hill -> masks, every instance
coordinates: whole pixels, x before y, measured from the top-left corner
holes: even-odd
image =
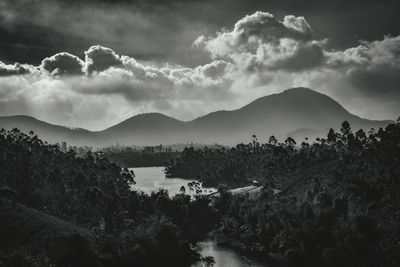
[[[213,199],[213,206],[222,218],[221,226],[211,234],[217,241],[247,251],[288,260],[288,266],[338,266],[399,266],[400,258],[399,213],[400,202],[399,191],[400,168],[398,163],[400,148],[400,120],[382,129],[370,134],[354,128],[344,121],[339,132],[330,132],[327,139],[314,141],[312,145],[306,143],[296,148],[290,139],[282,143],[275,140],[266,143],[255,140],[246,144],[239,144],[229,149],[199,149],[187,148],[166,167],[166,176],[200,180],[204,186],[219,187],[218,197]],[[254,180],[263,187],[255,192]],[[227,190],[240,186],[241,190]]]
[[[190,246],[188,240],[195,240],[197,235],[213,225],[208,223],[213,212],[207,201],[190,201],[190,196],[172,200],[165,191],[160,191],[150,196],[131,189],[134,182],[134,173],[110,162],[106,159],[89,153],[80,158],[73,150],[65,154],[56,146],[45,143],[35,135],[27,135],[17,130],[0,132],[0,266],[74,266],[78,267],[137,266],[188,266],[200,259],[199,255]],[[136,205],[147,202],[146,206]]]
[[[0,213],[2,217],[0,224],[0,231],[2,238],[0,241],[1,260],[5,260],[8,266],[15,266],[15,254],[22,254],[33,250],[36,252],[47,249],[48,244],[58,242],[69,237],[80,236],[83,238],[91,238],[90,231],[40,211],[33,209],[21,204],[11,204],[8,200],[1,198]]]
[[[300,129],[310,129],[314,132],[326,134],[330,127],[340,127],[341,123],[345,120],[349,121],[354,128],[362,128],[366,130],[387,125],[391,121],[375,121],[363,119],[350,113],[337,102],[331,98],[325,95],[306,88],[292,88],[281,93],[270,95],[260,98],[237,110],[212,113],[190,122],[198,131],[205,134],[201,137],[206,140],[212,139],[222,143],[226,142],[230,144],[246,141],[254,134],[265,140],[273,134],[281,140],[291,133]],[[218,133],[217,137],[214,133]]]
[[[72,144],[79,145],[91,144],[96,143],[98,137],[96,133],[84,129],[76,128],[71,128],[63,126],[51,124],[37,119],[29,116],[19,115],[14,116],[10,116],[0,117],[0,128],[3,128],[9,130],[16,128],[20,129],[23,132],[28,133],[32,131],[36,134],[42,139],[50,143],[54,143],[63,141],[67,141]]]
[[[0,127],[9,128],[17,127],[26,132],[32,130],[42,138],[50,142],[66,141],[71,144],[83,145],[104,146],[116,144],[125,145],[148,145],[169,144],[190,142],[201,143],[220,143],[226,145],[230,145],[241,142],[247,142],[254,133],[261,139],[266,140],[269,136],[274,135],[280,139],[284,139],[289,135],[302,139],[307,136],[312,137],[323,135],[333,126],[339,127],[342,121],[347,120],[355,128],[367,129],[383,127],[392,121],[376,121],[364,119],[350,113],[337,102],[331,98],[325,95],[306,88],[292,88],[278,94],[269,95],[258,99],[243,107],[232,111],[216,111],[187,122],[178,120],[159,113],[152,113],[136,115],[122,122],[102,131],[95,132],[79,129],[72,129],[61,126],[49,124],[27,116],[16,116],[0,118]]]
[[[185,122],[183,122],[159,113],[147,113],[134,116],[126,120],[103,131],[98,133],[103,139],[105,143],[112,144],[112,143],[127,144],[147,145],[158,144],[170,144],[179,143],[185,140]]]

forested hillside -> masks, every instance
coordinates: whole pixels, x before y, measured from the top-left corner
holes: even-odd
[[[211,229],[216,221],[215,213],[209,205],[209,199],[199,197],[191,202],[189,196],[179,195],[171,199],[164,190],[148,195],[131,190],[130,185],[134,183],[134,174],[94,154],[89,153],[80,158],[72,151],[65,153],[60,151],[57,146],[48,144],[42,141],[32,132],[28,135],[15,129],[11,131],[1,130],[0,135],[0,219],[0,265],[9,266],[157,266],[163,264],[170,266],[188,266],[201,258],[190,248],[189,243]]]
[[[340,132],[329,131],[326,138],[298,144],[290,137],[283,144],[271,137],[268,143],[260,144],[255,135],[249,144],[240,144],[232,148],[186,148],[166,170],[168,174],[192,179],[199,178],[205,183],[219,187],[219,195],[214,197],[198,196],[193,199],[183,193],[170,198],[165,190],[147,195],[131,190],[130,185],[134,183],[134,174],[98,155],[89,153],[80,158],[72,151],[64,153],[55,146],[43,142],[32,133],[27,135],[18,130],[0,132],[1,185],[0,262],[6,266],[45,266],[51,264],[58,266],[188,266],[201,258],[189,245],[207,236],[215,237],[219,243],[228,245],[265,259],[276,258],[283,260],[290,266],[398,266],[400,262],[400,120],[382,129],[368,131],[358,130],[353,132],[348,122],[343,123]],[[253,180],[258,180],[263,186],[257,194],[231,194],[226,188],[247,185]]]
[[[222,219],[220,227],[214,231],[214,235],[222,242],[265,256],[269,255],[287,259],[292,266],[398,266],[400,262],[400,120],[384,128],[366,133],[362,130],[353,132],[348,122],[343,123],[340,132],[329,131],[326,138],[318,139],[311,143],[304,142],[297,144],[291,137],[281,144],[272,136],[268,143],[260,144],[254,135],[250,144],[240,144],[230,149],[206,149],[200,150],[186,149],[167,170],[168,175],[192,178],[198,177],[207,184],[215,186],[222,183],[230,187],[248,185],[253,178],[262,182],[264,186],[259,196],[238,194],[232,195],[221,186],[221,197],[214,199],[214,205]]]
[[[103,149],[104,157],[117,164],[121,166],[132,168],[133,167],[139,167],[162,166],[166,166],[169,162],[177,157],[181,153],[168,148],[164,148],[161,146],[147,146],[139,149],[135,149],[130,147],[124,147],[118,150],[107,149]]]

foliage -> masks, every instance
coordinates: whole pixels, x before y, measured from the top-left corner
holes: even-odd
[[[169,147],[164,148],[161,144],[160,146],[148,146],[141,149],[137,149],[130,147],[126,147],[122,149],[118,150],[109,149],[105,149],[104,156],[112,162],[116,163],[122,166],[129,167],[144,167],[159,166],[163,166],[167,165],[170,161],[176,158],[180,153],[176,151],[172,151]]]
[[[245,185],[255,178],[261,180],[264,184],[261,194],[256,198],[245,195],[233,195],[222,189],[220,198],[214,200],[214,206],[222,219],[219,229],[214,232],[215,236],[227,238],[244,250],[258,253],[265,256],[272,255],[287,259],[292,266],[398,266],[400,262],[400,233],[399,229],[400,189],[400,122],[398,121],[382,129],[365,133],[362,129],[354,133],[348,123],[344,121],[340,132],[329,131],[326,139],[318,139],[311,144],[304,142],[297,147],[294,140],[289,138],[283,143],[279,143],[272,136],[268,143],[260,144],[254,135],[250,144],[240,144],[229,150],[198,150],[186,149],[172,165],[167,167],[167,172],[171,175],[194,178],[196,174],[206,183],[214,185],[224,183],[230,186]]]
[[[25,266],[45,265],[68,266],[144,266],[159,266],[163,264],[174,266],[187,266],[200,258],[189,246],[191,240],[195,241],[200,234],[209,231],[215,222],[216,215],[208,199],[200,197],[192,201],[185,195],[178,195],[171,199],[165,190],[148,195],[130,190],[134,180],[134,173],[126,169],[122,169],[107,159],[89,152],[83,157],[79,157],[72,151],[64,153],[56,146],[42,141],[33,133],[27,135],[15,129],[11,131],[0,130],[0,184],[2,196],[7,198],[6,193],[12,192],[18,202],[50,215],[46,220],[64,224],[78,225],[90,232],[90,236],[63,235],[59,234],[51,235],[43,245],[38,239],[30,240],[30,247],[22,250],[20,246],[14,248],[18,253],[11,259],[7,259],[6,263],[11,261]],[[4,223],[1,230],[5,234],[12,228],[13,238],[19,243],[27,233],[26,228],[15,229],[11,224]],[[27,213],[14,213],[18,225],[20,220],[26,221],[31,229],[38,229],[39,221]],[[6,201],[0,205],[7,205],[11,201]],[[19,203],[15,209],[22,209]],[[36,250],[41,247],[41,254]]]
[[[172,177],[180,177],[190,179],[198,179],[202,181],[205,186],[211,186],[216,187],[220,184],[225,184],[231,187],[235,187],[248,185],[253,180],[257,180],[272,183],[280,182],[281,177],[289,173],[305,167],[310,166],[316,162],[322,162],[329,159],[329,155],[323,154],[322,143],[317,143],[310,145],[303,142],[301,146],[305,148],[299,151],[295,146],[296,142],[290,137],[286,139],[284,143],[278,143],[274,136],[270,137],[268,143],[260,144],[254,135],[252,142],[245,144],[241,143],[229,149],[224,147],[213,149],[208,148],[202,149],[185,148],[183,152],[173,161],[166,168],[166,175]]]
[[[212,199],[200,195],[193,200],[183,193],[170,198],[164,189],[148,195],[130,190],[130,186],[134,181],[134,174],[95,154],[89,153],[83,157],[77,157],[74,152],[63,153],[56,147],[41,141],[34,134],[26,135],[17,130],[0,132],[0,172],[1,194],[11,196],[2,205],[15,205],[15,200],[90,232],[90,236],[71,235],[56,237],[41,251],[24,250],[7,259],[0,258],[0,262],[31,266],[51,265],[64,266],[170,266],[187,266],[201,258],[190,249],[189,244],[211,232],[217,237],[230,241],[244,250],[264,256],[276,256],[286,259],[291,266],[400,266],[400,215],[400,120],[384,128],[366,133],[362,130],[353,132],[349,123],[343,122],[340,132],[329,131],[326,138],[318,139],[311,143],[303,142],[298,145],[291,137],[281,144],[272,136],[267,143],[260,144],[255,135],[249,144],[240,144],[230,149],[221,147],[200,149],[186,148],[166,169],[167,175],[193,179],[200,178],[206,186],[219,186],[219,196]],[[257,196],[229,193],[229,187],[247,185],[254,179],[263,183],[263,188]],[[213,265],[212,258],[203,258],[203,262]],[[12,226],[4,222],[2,228]]]

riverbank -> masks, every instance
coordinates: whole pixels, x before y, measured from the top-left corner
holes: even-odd
[[[215,267],[234,266],[265,267],[271,267],[273,266],[265,262],[260,261],[249,255],[246,255],[235,249],[231,247],[218,244],[215,240],[210,239],[206,239],[197,243],[196,250],[202,257],[209,256],[213,257],[215,261]],[[193,263],[192,267],[201,267],[203,266],[201,262],[198,262],[194,264]]]
[[[275,261],[270,258],[264,258],[258,253],[245,250],[243,246],[237,241],[220,238],[212,233],[206,237],[197,235],[195,239],[207,238],[199,242],[197,248],[202,248],[200,255],[203,256],[214,256],[216,260],[216,266],[254,266],[259,267],[282,266],[280,265],[275,265]],[[170,191],[171,196],[176,193],[180,193],[179,189],[182,184],[187,184],[189,181],[185,179],[175,178],[166,178],[161,167],[151,167],[149,168],[135,168],[131,169],[136,173],[135,181],[138,183],[134,186],[145,187],[146,192],[157,192],[160,187]],[[248,187],[233,189],[231,194],[238,195],[245,195],[261,191],[261,187],[257,186],[248,186]],[[231,258],[235,265],[230,265],[232,262],[227,263],[227,259],[221,259],[222,255],[226,255],[226,257]],[[257,265],[249,265],[249,260],[259,263]],[[193,266],[202,266],[200,261]],[[222,261],[224,265],[220,265]],[[204,244],[205,241],[209,243]]]
[[[215,267],[222,266],[239,266],[262,267],[288,267],[287,263],[280,257],[269,255],[265,256],[262,252],[249,251],[245,250],[242,243],[241,243],[236,240],[225,238],[219,238],[216,236],[211,234],[209,237],[197,243],[196,251],[202,256],[211,256],[215,258],[216,263]],[[200,262],[193,265],[197,267],[202,266]]]

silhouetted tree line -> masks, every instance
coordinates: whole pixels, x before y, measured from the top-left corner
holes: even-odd
[[[230,148],[225,148],[211,149],[207,147],[203,149],[194,149],[191,147],[185,148],[183,152],[173,161],[166,167],[166,175],[170,177],[178,177],[201,180],[205,186],[211,186],[215,187],[221,184],[225,184],[229,187],[235,187],[248,185],[250,181],[256,179],[263,181],[267,178],[271,182],[277,178],[290,172],[303,165],[313,163],[304,161],[304,155],[295,148],[296,142],[290,137],[283,143],[278,143],[277,139],[273,136],[270,137],[268,143],[260,144],[254,134],[252,142],[246,144],[242,143]],[[309,146],[306,142],[301,145]],[[320,161],[326,160],[321,157]]]
[[[200,196],[191,201],[190,197],[182,194],[170,199],[166,191],[161,191],[148,195],[130,190],[134,180],[134,173],[111,162],[107,159],[88,152],[84,157],[78,157],[74,151],[61,152],[58,147],[42,141],[32,132],[28,135],[16,129],[10,131],[0,130],[0,182],[1,192],[0,215],[2,219],[0,223],[0,252],[11,251],[7,255],[0,253],[0,266],[79,266],[188,266],[200,258],[190,247],[190,243],[212,229],[218,218],[208,199]],[[1,212],[6,212],[1,206],[14,205],[10,209],[18,215],[18,209],[22,209],[21,205],[10,204],[7,198],[53,216],[64,221],[66,230],[71,225],[75,225],[90,233],[89,237],[77,234],[50,237],[43,242],[29,240],[29,236],[25,236],[24,229],[9,225]],[[34,229],[37,222],[27,216],[18,224],[27,223]],[[32,242],[22,247],[3,242],[11,239],[19,243]],[[9,231],[10,227],[16,231]]]
[[[223,220],[220,226],[213,234],[224,242],[266,257],[271,255],[288,260],[290,266],[400,266],[400,120],[377,131],[372,129],[367,133],[362,130],[353,132],[348,122],[343,123],[339,133],[331,129],[326,138],[319,138],[312,143],[302,142],[298,147],[291,137],[281,144],[272,136],[268,143],[260,144],[254,135],[252,143],[240,144],[230,150],[198,150],[186,149],[172,165],[167,167],[167,173],[182,177],[199,178],[206,183],[213,185],[224,183],[232,186],[248,184],[248,179],[258,178],[265,184],[259,196],[243,195],[233,195],[226,190],[221,190],[220,197],[214,200],[214,206]]]
[[[160,145],[161,146],[147,146],[140,149],[135,149],[130,147],[126,147],[120,150],[116,151],[112,150],[108,150],[104,151],[104,156],[113,162],[121,166],[132,168],[133,167],[144,167],[163,166],[168,165],[170,161],[175,159],[180,153],[169,148],[164,148]]]

